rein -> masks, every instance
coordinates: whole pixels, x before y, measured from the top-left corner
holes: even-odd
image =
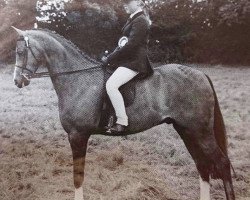
[[[21,75],[25,77],[28,80],[35,78],[52,77],[54,77],[69,74],[78,73],[80,72],[92,70],[102,68],[103,66],[102,62],[100,65],[99,65],[89,68],[82,69],[71,71],[62,72],[52,73],[52,74],[48,72],[44,72],[36,73],[36,72],[38,68],[37,68],[33,71],[27,68],[28,52],[29,49],[36,61],[38,61],[38,60],[35,55],[30,46],[29,42],[29,38],[27,37],[22,37],[18,40],[25,42],[25,66],[22,67],[22,66],[15,65],[15,67],[22,69]],[[23,70],[26,70],[30,72],[31,74],[24,73]]]
[[[30,70],[24,67],[16,66],[14,67],[16,67],[27,70],[31,72],[31,74],[27,74],[21,73],[25,78],[30,79],[38,78],[49,77],[54,77],[62,75],[71,74],[80,72],[84,71],[88,71],[90,70],[102,68],[103,65],[101,64],[99,65],[94,67],[82,69],[72,71],[60,72],[50,74],[49,72],[41,72],[39,73],[33,72]]]

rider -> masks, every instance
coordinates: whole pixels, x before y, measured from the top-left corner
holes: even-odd
[[[145,7],[145,3],[141,0],[124,0],[124,8],[130,16],[123,28],[122,31],[123,36],[126,36],[128,40],[124,46],[119,46],[110,54],[106,57],[103,57],[102,60],[105,65],[109,64],[112,66],[118,67],[107,81],[106,86],[107,93],[115,110],[115,112],[117,119],[116,124],[111,128],[111,132],[124,132],[128,123],[128,118],[126,112],[123,98],[118,88],[123,85],[132,79],[137,75],[145,77],[146,76],[153,74],[153,70],[149,62],[147,55],[147,47],[149,32],[151,21]]]

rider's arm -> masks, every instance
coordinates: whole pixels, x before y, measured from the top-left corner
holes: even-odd
[[[148,31],[148,25],[147,21],[143,18],[137,18],[132,22],[131,29],[128,39],[128,41],[125,46],[121,47],[122,48],[117,47],[107,58],[108,63],[112,64],[112,63],[116,61],[116,60],[125,59],[133,55],[136,51],[138,47],[143,44],[146,40],[147,35]]]

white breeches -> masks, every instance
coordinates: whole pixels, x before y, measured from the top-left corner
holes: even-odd
[[[127,126],[128,124],[128,118],[126,112],[123,98],[119,90],[119,87],[123,85],[129,81],[133,78],[139,73],[137,72],[125,67],[118,67],[110,77],[107,82],[106,85],[106,87],[107,93],[115,110],[115,112],[117,119],[116,123]]]

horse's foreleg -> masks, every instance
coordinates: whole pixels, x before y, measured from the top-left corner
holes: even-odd
[[[88,139],[89,139],[89,135],[85,135],[84,133],[74,132],[73,133],[69,133],[69,141],[72,149],[73,159],[73,174],[74,178],[75,194],[75,200],[83,200],[83,191],[82,186],[84,178],[84,173],[85,159],[87,147]]]
[[[210,189],[209,178],[208,180],[204,180],[200,177],[202,176],[199,177],[200,181],[200,200],[210,200]]]
[[[74,156],[74,152],[73,154],[73,174],[75,190],[75,195],[74,200],[83,200],[83,192],[82,185],[84,178],[84,171],[85,157],[80,157]]]

